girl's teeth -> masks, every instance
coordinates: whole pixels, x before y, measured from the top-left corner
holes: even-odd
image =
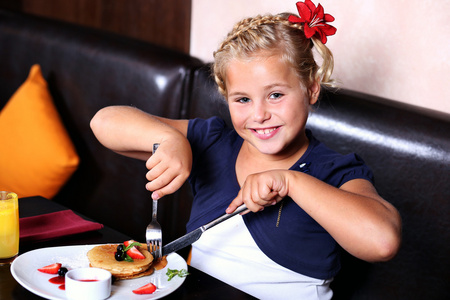
[[[276,129],[274,128],[269,129],[257,130],[255,131],[259,134],[268,134]]]

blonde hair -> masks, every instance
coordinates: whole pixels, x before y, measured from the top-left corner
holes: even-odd
[[[333,55],[329,49],[318,39],[314,37],[310,39],[306,38],[303,29],[303,25],[292,23],[288,21],[289,13],[282,13],[284,14],[259,16],[245,19],[237,23],[214,54],[213,74],[220,93],[225,97],[227,96],[226,77],[226,70],[229,62],[234,59],[248,59],[256,56],[262,51],[281,55],[282,59],[289,63],[293,68],[304,86],[309,87],[315,82],[324,85],[333,86],[335,81],[331,79],[334,64]],[[320,68],[314,58],[313,45],[323,60]]]

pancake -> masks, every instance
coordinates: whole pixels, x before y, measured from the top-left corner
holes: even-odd
[[[154,272],[154,268],[152,267],[153,257],[147,250],[145,245],[138,248],[145,257],[145,259],[136,259],[132,262],[122,261],[117,261],[114,254],[117,250],[118,244],[108,244],[94,247],[87,254],[91,267],[101,268],[109,271],[117,279],[127,279],[136,278],[149,275]]]
[[[137,273],[133,275],[114,275],[115,279],[120,280],[131,279],[138,278],[146,276],[148,276],[154,273],[155,270],[151,265],[147,270],[140,273]]]

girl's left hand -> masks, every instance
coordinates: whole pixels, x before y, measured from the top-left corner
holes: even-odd
[[[237,196],[230,204],[225,213],[231,213],[239,206],[244,203],[250,211],[257,212],[262,210],[267,206],[274,205],[288,195],[288,171],[284,170],[273,170],[249,175],[246,179]]]

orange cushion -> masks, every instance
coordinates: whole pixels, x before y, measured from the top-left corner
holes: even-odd
[[[47,87],[47,83],[44,79],[39,65],[33,65],[27,79],[14,94],[0,113],[0,190],[14,191],[19,197],[40,196],[50,199],[55,196],[77,168],[79,163],[79,158],[67,132],[62,123]]]

